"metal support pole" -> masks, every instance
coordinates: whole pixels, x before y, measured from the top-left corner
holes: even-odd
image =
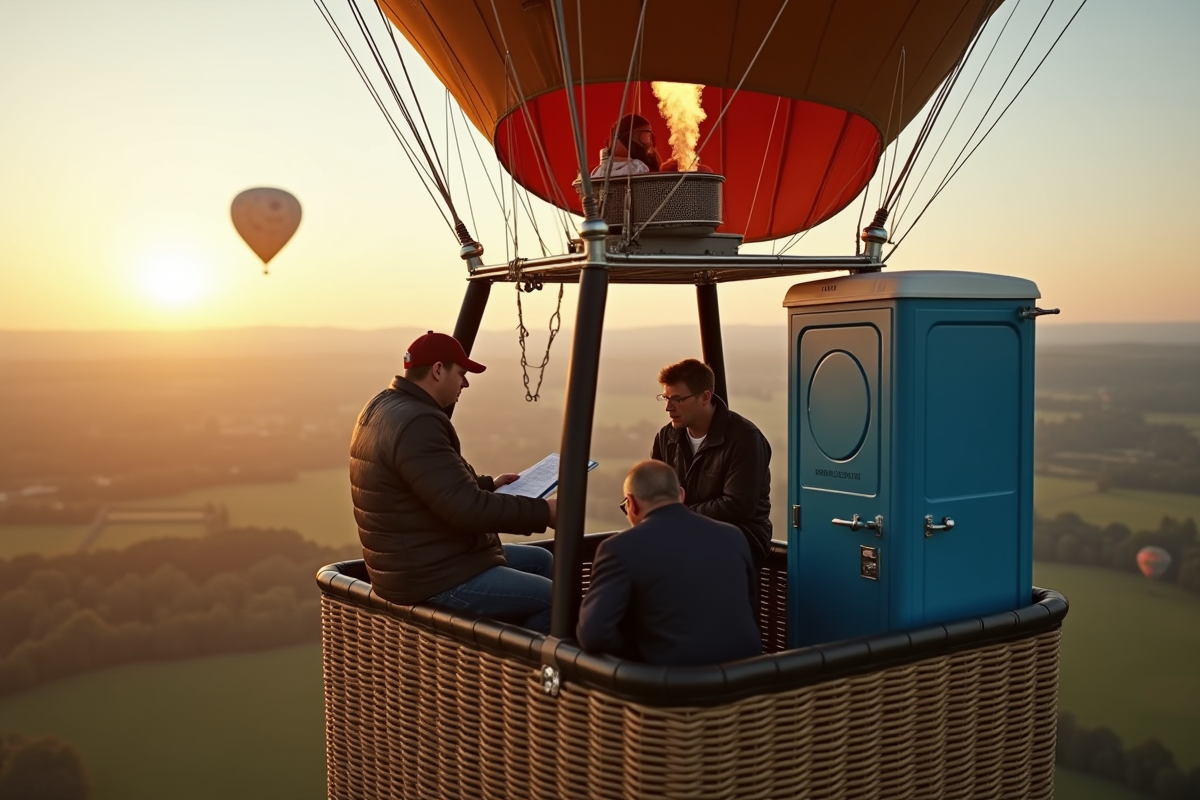
[[[584,533],[588,469],[598,378],[602,331],[609,281],[609,270],[604,260],[604,240],[608,226],[601,220],[587,220],[582,229],[589,250],[589,263],[581,272],[579,300],[567,383],[559,478],[553,590],[553,605],[550,635],[560,639],[573,638],[581,597],[580,592],[579,551]]]
[[[454,329],[453,335],[459,342],[467,353],[471,353],[486,307],[492,285],[491,281],[484,281],[469,281],[467,288]]]
[[[477,335],[490,293],[491,281],[469,281],[467,288],[453,332],[454,338],[458,340],[468,355],[471,353]],[[444,410],[447,416],[452,418],[456,405],[455,403]]]
[[[729,403],[718,301],[717,286],[713,283],[697,284],[697,299],[703,359],[713,371],[715,375],[715,394],[727,403]]]

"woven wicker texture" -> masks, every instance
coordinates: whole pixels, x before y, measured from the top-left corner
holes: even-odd
[[[536,662],[481,650],[418,623],[327,595],[322,598],[328,789],[330,798],[841,798],[1052,798],[1060,629],[709,707],[660,707],[641,704],[568,680],[556,698],[543,693]],[[782,648],[786,573],[769,567],[762,572],[760,612],[768,652]]]

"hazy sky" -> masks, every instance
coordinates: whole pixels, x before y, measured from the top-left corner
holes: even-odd
[[[69,0],[55,3],[22,3],[0,2],[0,329],[132,329],[296,325],[374,328],[401,325],[452,328],[465,283],[457,248],[314,4],[305,0]],[[1024,95],[899,249],[889,269],[957,269],[1014,274],[1037,281],[1045,304],[1063,308],[1062,322],[1200,320],[1200,279],[1189,233],[1197,223],[1200,156],[1189,142],[1200,128],[1200,3],[1196,0],[1091,0]],[[304,222],[265,276],[228,221],[232,196],[251,186],[277,186],[296,193],[304,206]],[[692,322],[694,291],[689,287],[617,288],[610,297],[608,323],[614,327]],[[733,323],[783,323],[780,301],[791,279],[722,286],[722,317]],[[471,153],[478,233],[492,263],[506,260],[500,213]],[[852,254],[858,203],[791,249],[796,254]],[[517,319],[511,286],[496,288],[484,327],[509,329]],[[151,275],[190,273],[196,284],[177,305],[155,295]],[[411,59],[432,114],[440,118],[443,94],[418,59]],[[548,291],[527,301],[539,328],[553,307]],[[1078,0],[1060,0],[1051,14],[1057,31]],[[569,286],[564,304],[568,323],[578,294]],[[1023,0],[1035,17],[1049,0]]]

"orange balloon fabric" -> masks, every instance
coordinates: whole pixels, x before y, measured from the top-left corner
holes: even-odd
[[[731,3],[726,0],[657,0],[647,3],[642,46],[623,108],[622,100],[642,4],[639,0],[584,1],[581,47],[575,3],[563,3],[576,96],[584,121],[589,168],[596,164],[611,127],[621,113],[637,112],[651,120],[659,143],[667,142],[667,131],[650,88],[651,80],[704,84],[703,106],[709,118],[700,126],[701,141],[712,134],[699,160],[725,177],[725,231],[743,233],[748,242],[776,238],[808,229],[842,210],[869,182],[884,148],[922,108],[952,68],[982,22],[1000,4],[989,0],[808,0],[790,3],[767,38],[781,3]],[[498,158],[521,185],[557,206],[582,214],[582,206],[571,184],[579,172],[550,0],[494,3],[490,0],[379,0],[380,6],[455,97],[473,124],[493,142]],[[744,84],[721,121],[716,120],[745,74]]]

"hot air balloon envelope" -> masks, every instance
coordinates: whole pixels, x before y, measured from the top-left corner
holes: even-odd
[[[592,167],[620,113],[634,111],[649,119],[661,144],[669,135],[651,90],[651,80],[705,85],[702,97],[708,121],[700,125],[701,138],[713,134],[700,155],[701,162],[725,177],[723,229],[755,242],[789,235],[827,220],[852,201],[869,181],[884,149],[923,108],[998,3],[982,0],[813,0],[783,3],[732,3],[727,0],[664,0],[643,5],[638,2],[563,4],[573,81]],[[552,204],[582,214],[582,205],[571,185],[578,169],[552,4],[546,0],[495,3],[490,0],[426,0],[420,3],[379,3],[382,9],[451,92],[471,122],[494,144],[497,156],[519,183]]]
[[[245,242],[262,261],[265,266],[286,244],[296,231],[301,219],[301,205],[293,195],[283,190],[271,188],[252,188],[242,192],[235,197],[231,206],[231,216],[234,226]]]
[[[1160,578],[1170,567],[1172,560],[1171,554],[1166,550],[1157,546],[1148,546],[1140,549],[1137,554],[1136,559],[1139,569],[1147,578],[1156,579]]]

